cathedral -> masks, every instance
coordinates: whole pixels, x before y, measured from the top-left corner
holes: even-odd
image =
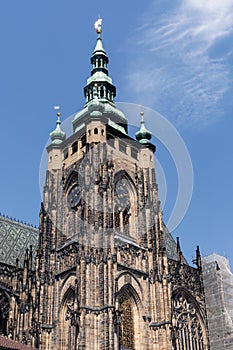
[[[48,164],[40,213],[39,230],[2,216],[0,222],[1,255],[0,260],[0,349],[85,350],[209,350],[209,342],[203,282],[201,255],[197,246],[195,267],[189,265],[182,253],[179,240],[175,241],[164,224],[159,200],[154,163],[155,146],[151,141],[151,133],[146,128],[143,112],[141,112],[141,125],[134,138],[128,134],[127,118],[115,105],[116,88],[108,74],[108,55],[103,47],[100,23],[97,27],[97,41],[91,57],[92,71],[84,88],[85,104],[82,110],[75,114],[72,122],[73,132],[68,137],[62,129],[59,110],[55,130],[50,133],[51,143],[47,148]],[[13,250],[6,253],[11,244]],[[17,347],[9,344],[22,344]],[[5,345],[1,341],[4,337]]]

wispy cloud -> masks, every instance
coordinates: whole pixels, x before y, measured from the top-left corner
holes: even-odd
[[[167,1],[161,0],[160,11],[158,11],[158,2],[144,18],[137,33],[137,55],[138,59],[134,63],[128,76],[131,89],[141,97],[141,103],[146,103],[180,123],[188,121],[192,124],[196,122],[209,123],[221,114],[221,102],[225,95],[231,87],[233,74],[232,69],[228,61],[232,54],[233,14],[233,0],[175,0],[172,9],[165,5]]]

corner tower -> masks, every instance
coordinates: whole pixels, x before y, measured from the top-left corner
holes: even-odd
[[[116,108],[114,101],[116,90],[107,71],[108,57],[102,43],[100,19],[97,23],[97,42],[91,58],[92,70],[84,90],[86,101],[83,109],[73,117],[73,134],[67,137],[60,127],[60,115],[58,115],[57,128],[51,135],[51,143],[48,147],[48,167],[44,192],[44,199],[40,214],[40,242],[36,260],[34,321],[40,331],[37,335],[37,342],[42,350],[86,349],[91,350],[109,349],[154,350],[208,349],[204,301],[199,250],[197,256],[198,269],[191,268],[183,257],[179,245],[177,245],[164,225],[158,195],[154,165],[155,146],[150,142],[151,134],[146,128],[142,113],[141,128],[136,135],[136,140],[128,134],[127,120],[123,113]],[[185,321],[180,322],[183,314],[187,316]],[[184,274],[190,277],[186,280],[181,278]]]

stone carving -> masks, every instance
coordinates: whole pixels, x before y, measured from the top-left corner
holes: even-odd
[[[147,253],[143,250],[137,248],[133,246],[127,245],[126,246],[122,246],[118,248],[119,255],[120,259],[119,258],[119,263],[128,267],[137,268],[137,265],[139,265],[142,266],[143,264],[147,259]]]
[[[174,349],[178,350],[187,349],[194,350],[205,349],[205,341],[203,331],[203,326],[201,325],[200,316],[197,310],[194,306],[192,302],[187,299],[180,293],[175,296],[173,301],[172,330],[172,337],[173,345]]]
[[[180,287],[182,286],[198,295],[203,293],[203,286],[202,281],[200,277],[200,271],[188,265],[172,260],[169,259],[169,277],[172,284],[173,290],[179,286]]]

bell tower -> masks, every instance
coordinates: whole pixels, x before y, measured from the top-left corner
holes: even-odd
[[[61,127],[60,116],[58,112],[56,129],[50,134],[51,143],[48,147],[48,167],[40,216],[40,239],[36,262],[36,282],[34,319],[40,331],[38,342],[42,350],[86,349],[90,350],[115,349],[142,350],[153,349],[157,350],[208,349],[205,315],[205,307],[197,307],[196,297],[203,300],[202,278],[200,261],[197,269],[189,267],[179,248],[164,225],[158,195],[154,165],[155,146],[151,142],[151,133],[146,129],[143,112],[141,112],[141,126],[134,139],[128,133],[127,117],[115,106],[116,89],[108,73],[107,65],[109,61],[102,42],[100,19],[96,22],[97,42],[91,58],[92,70],[84,89],[85,101],[84,108],[73,117],[73,134],[67,137]],[[178,309],[181,302],[185,309],[192,304],[195,312],[200,336],[196,343],[187,335],[186,340],[177,340],[177,336],[184,337],[177,327],[179,314]],[[194,279],[189,286],[185,287],[186,281],[179,279],[184,270]],[[183,341],[192,345],[183,346]],[[194,325],[189,324],[190,332]],[[196,294],[192,295],[192,286]]]

